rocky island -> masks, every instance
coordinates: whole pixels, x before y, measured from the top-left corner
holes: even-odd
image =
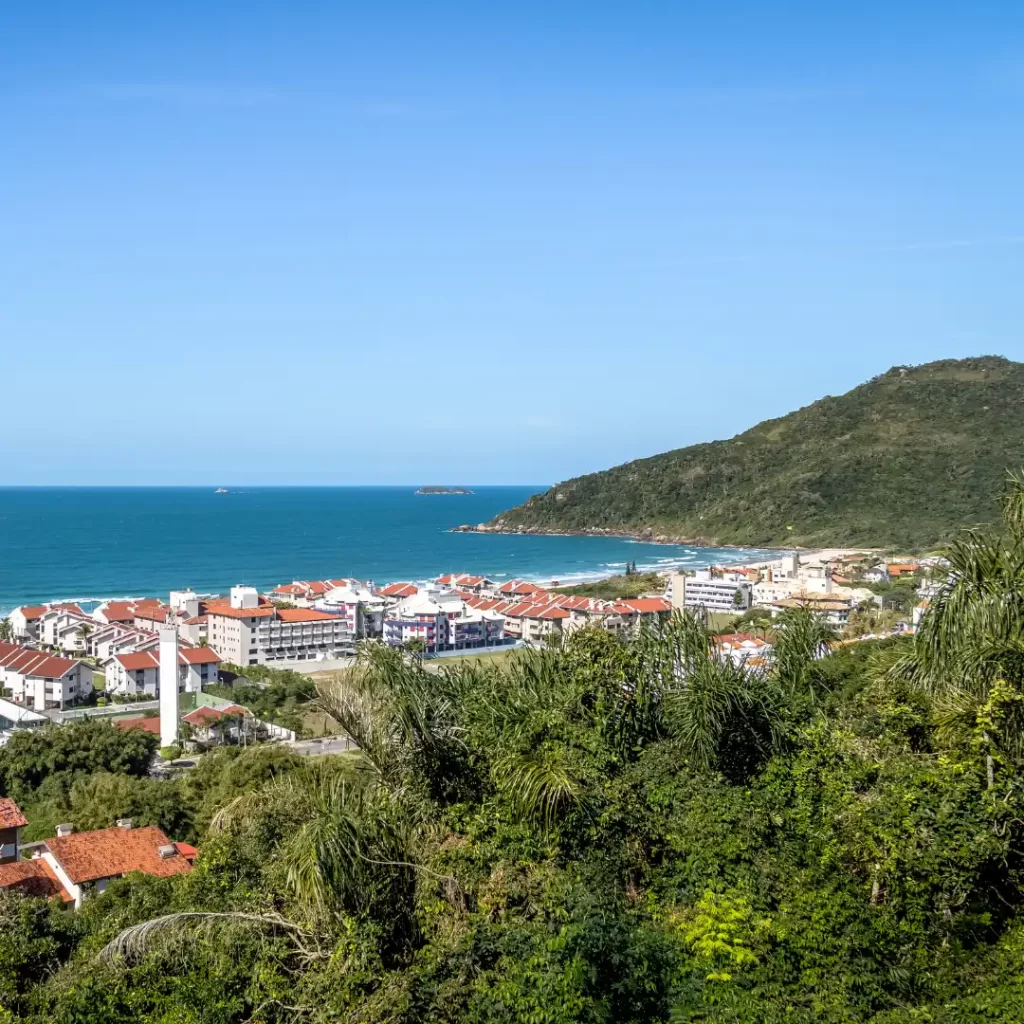
[[[418,495],[469,495],[475,493],[470,489],[465,487],[455,486],[430,485],[421,487],[414,493]]]

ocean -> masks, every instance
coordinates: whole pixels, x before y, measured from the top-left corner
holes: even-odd
[[[621,572],[629,560],[642,570],[736,562],[764,555],[760,550],[723,550],[647,544],[609,537],[494,535],[449,532],[455,525],[484,522],[542,487],[478,487],[472,495],[415,495],[415,487],[317,487],[241,488],[217,495],[212,488],[0,488],[0,615],[19,605],[59,600],[94,601],[111,597],[165,596],[169,590],[190,587],[200,593],[222,592],[239,582],[263,589],[291,580],[351,577],[379,582],[428,580],[448,571],[468,571],[499,579],[521,577],[541,582],[579,582]]]

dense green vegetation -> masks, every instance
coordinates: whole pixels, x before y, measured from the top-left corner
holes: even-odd
[[[304,731],[304,718],[317,694],[313,680],[293,670],[257,666],[239,667],[226,663],[222,668],[222,675],[235,680],[232,685],[218,684],[206,685],[205,690],[213,695],[230,700],[249,709],[260,721],[271,722],[293,730],[300,736]]]
[[[567,481],[501,515],[492,526],[574,532],[595,529],[723,544],[892,546],[921,551],[947,541],[966,524],[994,522],[997,513],[993,499],[1007,470],[1024,466],[1024,365],[993,356],[894,369],[839,397],[828,397],[779,419],[766,421],[731,439],[695,445]]]
[[[497,664],[463,663],[428,675],[419,659],[381,647],[366,648],[361,665],[320,684],[322,704],[361,745],[359,755],[302,762],[277,748],[221,752],[175,783],[202,853],[193,872],[169,880],[135,877],[111,885],[73,917],[18,895],[0,895],[0,1003],[10,1014],[42,1024],[333,1022],[387,1024],[618,1024],[697,1021],[719,1024],[976,1024],[1024,1019],[1024,492],[1018,485],[1006,497],[1004,537],[968,534],[950,547],[951,579],[915,637],[837,647],[831,628],[801,608],[774,620],[774,660],[756,673],[717,658],[706,625],[697,614],[677,615],[624,641],[600,632],[579,631],[557,649],[519,653]],[[112,771],[109,752],[95,762],[131,789],[149,780]]]
[[[665,579],[656,573],[631,573],[627,575],[618,575],[588,583],[565,586],[552,586],[548,588],[551,592],[610,600],[634,598],[650,592],[662,593],[665,589]]]

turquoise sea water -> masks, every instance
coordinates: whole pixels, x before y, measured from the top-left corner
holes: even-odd
[[[484,487],[467,496],[416,496],[413,487],[359,488],[242,488],[218,495],[210,488],[0,488],[0,615],[21,604],[63,599],[84,600],[126,596],[165,596],[169,590],[190,587],[199,592],[222,592],[237,582],[264,588],[295,579],[353,577],[381,582],[429,579],[449,570],[485,573],[495,577],[574,582],[621,572],[627,561],[636,561],[638,568],[663,568],[675,564],[734,563],[761,553],[643,544],[615,538],[483,535],[451,533],[453,525],[482,522],[525,499],[540,487]]]

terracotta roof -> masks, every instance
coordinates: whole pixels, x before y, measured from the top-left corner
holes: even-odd
[[[75,603],[57,603],[50,606],[49,610],[56,611],[65,611],[84,616],[85,614],[80,606]]]
[[[159,667],[159,651],[149,650],[145,651],[114,655],[116,660],[125,670],[135,670],[155,668]],[[182,646],[178,651],[178,659],[179,665],[184,664],[194,665],[219,663],[221,659],[214,650],[208,647],[187,648]]]
[[[236,704],[232,704],[216,708],[208,706],[203,706],[196,709],[184,716],[183,720],[193,725],[205,725],[217,722],[226,717],[252,716],[248,709]]]
[[[306,592],[306,587],[295,583],[276,586],[272,592],[274,594],[283,594],[293,596],[303,596]]]
[[[179,853],[191,863],[198,856],[199,850],[190,844],[182,842],[174,842],[173,844],[177,849]]]
[[[129,731],[135,729],[159,735],[160,733],[160,722],[159,717],[137,717],[131,718],[115,719],[113,724],[119,729],[123,731]]]
[[[44,605],[42,606],[23,606],[16,610],[21,612],[25,619],[29,621],[33,621],[38,619],[49,609]]]
[[[617,603],[622,605],[634,612],[644,614],[651,613],[666,612],[671,610],[671,605],[669,601],[663,598],[639,598],[623,600]]]
[[[204,614],[200,614],[183,620],[183,624],[190,625],[201,624],[207,622],[207,616]]]
[[[380,592],[381,595],[391,597],[405,597],[412,596],[418,593],[418,589],[413,583],[397,582],[384,587]]]
[[[507,582],[499,588],[500,593],[508,595],[513,594],[520,595],[545,594],[544,589],[536,585],[523,580],[515,579]]]
[[[65,903],[74,899],[64,888],[50,865],[42,858],[0,864],[0,889],[20,889],[30,896],[41,898],[50,898],[58,895]]]
[[[74,660],[47,654],[26,646],[4,642],[0,642],[0,665],[20,675],[51,678],[60,678],[75,668],[80,663]]]
[[[28,823],[19,807],[12,799],[5,797],[0,797],[0,829],[25,827]]]
[[[271,605],[260,605],[256,607],[239,609],[231,607],[229,600],[217,600],[208,602],[206,610],[208,615],[216,615],[234,618],[266,618],[273,617],[277,610]]]
[[[154,826],[127,828],[115,827],[47,839],[45,845],[74,884],[123,875],[136,871],[160,877],[168,877],[191,870],[188,861],[178,853],[166,858],[160,856],[160,848],[172,845],[162,830]]]
[[[329,620],[337,620],[338,617],[325,612],[313,609],[278,609],[277,616],[281,621],[291,623],[296,623]]]

